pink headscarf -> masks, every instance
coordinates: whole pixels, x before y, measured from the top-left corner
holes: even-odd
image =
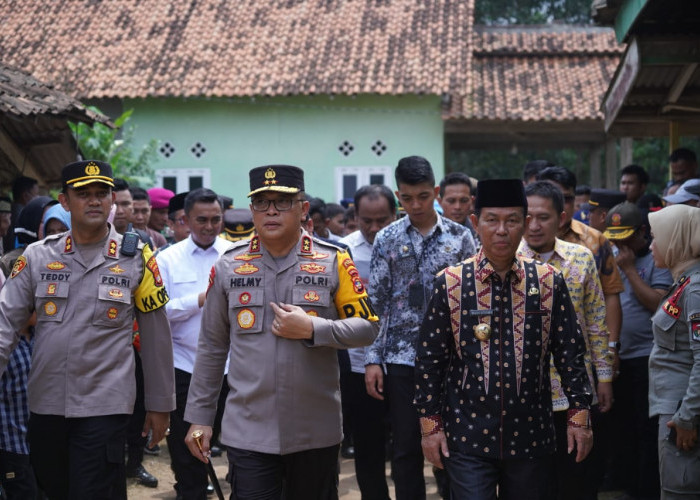
[[[664,262],[671,271],[674,279],[677,280],[684,272],[695,264],[700,262],[700,208],[680,204],[667,207],[657,212],[649,213],[649,220],[654,239],[654,244],[658,252],[663,258]]]

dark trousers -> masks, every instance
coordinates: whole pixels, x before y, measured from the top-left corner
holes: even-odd
[[[206,491],[208,480],[206,465],[191,454],[184,441],[191,424],[185,421],[184,416],[191,377],[191,374],[175,368],[176,409],[170,413],[170,434],[166,437],[171,458],[171,467],[174,473],[176,482],[175,487],[179,497],[189,500],[206,500]],[[217,412],[213,433],[212,442],[218,437],[228,388],[225,378],[218,401]]]
[[[593,405],[590,413],[594,442],[590,454],[581,462],[576,464],[576,449],[568,455],[567,424],[567,411],[560,411],[554,412],[554,422],[556,437],[555,481],[552,481],[552,498],[562,500],[596,500],[605,470],[605,465],[609,450],[610,436],[610,415],[598,412],[598,405]]]
[[[469,455],[450,449],[450,456],[442,459],[450,477],[450,486],[451,498],[474,500],[494,500],[498,498],[502,500],[547,500],[549,493],[549,486],[552,464],[552,456],[539,458],[512,460],[499,460]],[[496,496],[497,487],[499,492]]]
[[[389,500],[389,493],[386,480],[385,463],[385,422],[386,406],[385,401],[377,400],[367,394],[363,373],[349,373],[347,387],[349,412],[352,424],[352,434],[355,451],[355,468],[358,485],[360,489],[362,500]]]
[[[128,452],[127,467],[134,468],[142,463],[147,437],[141,436],[145,419],[146,412],[145,407],[145,399],[144,382],[142,362],[139,354],[134,347],[135,368],[136,396],[133,412],[129,419],[127,427],[127,440]]]
[[[285,455],[274,455],[228,447],[229,468],[232,488],[232,500],[338,500],[338,456],[340,444],[329,447],[302,451]]]
[[[648,393],[648,357],[640,357],[620,361],[620,374],[614,384],[615,403],[612,410],[615,431],[613,435],[614,450],[612,464],[615,478],[631,497],[648,499],[659,498],[659,466],[657,437],[658,431],[658,417],[649,418]]]
[[[426,496],[425,482],[423,469],[424,465],[424,459],[422,451],[420,426],[417,412],[413,404],[415,389],[414,370],[411,366],[388,364],[384,384],[385,394],[387,395],[392,435],[392,474],[395,486],[396,500],[424,500]]]
[[[29,455],[19,454],[4,450],[0,450],[0,481],[5,491],[7,500],[32,500],[37,498],[37,487],[33,469],[31,467]]]
[[[128,415],[114,415],[79,418],[68,418],[52,415],[30,414],[28,438],[30,447],[30,458],[39,486],[50,500],[77,499],[126,499],[126,479],[124,461],[124,451]]]

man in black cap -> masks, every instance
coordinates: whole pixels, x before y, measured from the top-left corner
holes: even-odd
[[[437,278],[416,345],[415,400],[421,422],[422,444],[425,455],[435,466],[448,468],[452,498],[495,498],[497,486],[500,499],[538,499],[547,498],[555,443],[548,364],[551,355],[559,372],[570,407],[568,411],[568,450],[581,462],[593,446],[589,418],[591,390],[584,362],[585,346],[563,277],[553,267],[516,255],[527,221],[527,201],[520,179],[480,181],[477,187],[475,210],[472,220],[483,245],[476,255],[460,264],[446,268]]]
[[[132,413],[135,397],[134,354],[131,346],[134,311],[141,329],[141,355],[144,361],[146,418],[143,427],[144,436],[150,429],[153,443],[162,440],[168,426],[170,410],[175,408],[171,335],[164,307],[168,299],[157,265],[148,247],[120,235],[107,221],[114,198],[112,170],[108,164],[97,161],[80,161],[65,166],[62,171],[63,189],[58,199],[71,216],[71,230],[31,244],[17,260],[7,282],[0,292],[0,371],[4,370],[10,352],[18,340],[18,332],[34,311],[37,317],[31,375],[28,382],[30,415],[29,428],[30,457],[41,489],[52,499],[85,498],[126,499],[124,451],[128,415]]]
[[[229,356],[228,384],[231,388],[223,417],[221,442],[227,446],[232,480],[233,496],[241,500],[256,498],[277,499],[337,499],[337,459],[342,436],[337,349],[369,345],[376,337],[378,324],[357,269],[346,250],[312,237],[299,226],[309,211],[309,202],[304,200],[304,171],[294,166],[272,165],[250,170],[251,205],[256,234],[252,239],[236,242],[217,262],[211,271],[184,420],[192,423],[186,441],[192,454],[203,461],[207,461],[219,390]],[[201,452],[192,435],[193,431],[203,431]]]
[[[249,209],[240,209],[228,208],[224,214],[224,230],[221,234],[222,237],[229,241],[235,242],[243,239],[247,239],[251,238],[254,232],[254,226],[252,216]]]
[[[610,189],[596,188],[592,188],[588,203],[581,207],[589,212],[589,226],[601,232],[605,232],[606,226],[605,220],[608,212],[611,208],[625,201],[627,195],[620,191]]]

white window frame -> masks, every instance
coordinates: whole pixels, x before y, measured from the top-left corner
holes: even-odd
[[[355,175],[357,179],[357,188],[368,185],[372,175],[380,174],[384,176],[385,184],[394,190],[393,168],[389,166],[338,166],[335,169],[335,194],[336,200],[340,201],[344,198],[343,187],[343,178],[347,175]]]
[[[176,193],[185,192],[190,190],[189,186],[190,178],[193,177],[202,177],[203,188],[211,188],[211,173],[209,168],[169,168],[167,169],[156,169],[156,182],[158,186],[163,187],[163,177],[175,177],[177,188]]]

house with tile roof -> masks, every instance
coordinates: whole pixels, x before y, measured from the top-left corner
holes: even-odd
[[[604,30],[572,33],[567,31],[517,33],[473,26],[474,0],[338,0],[330,1],[290,0],[282,2],[251,0],[118,0],[91,2],[25,0],[0,3],[0,16],[11,21],[0,24],[0,53],[6,61],[50,80],[67,93],[100,106],[111,115],[133,107],[133,121],[143,142],[159,139],[158,183],[178,192],[203,185],[234,197],[235,205],[244,205],[249,168],[268,163],[292,163],[307,170],[307,192],[334,201],[350,196],[357,187],[373,181],[393,185],[393,168],[400,157],[415,153],[429,158],[439,178],[444,171],[445,148],[464,140],[475,147],[484,147],[482,130],[494,132],[486,139],[502,145],[531,138],[512,124],[526,123],[595,134],[594,140],[604,139],[599,103],[610,58],[619,57]]]
[[[8,188],[17,176],[24,175],[37,179],[43,188],[59,183],[61,169],[67,163],[76,159],[77,145],[68,125],[68,121],[78,122],[111,124],[107,117],[93,112],[75,99],[56,89],[52,85],[38,80],[30,74],[17,68],[0,62],[0,187]]]

